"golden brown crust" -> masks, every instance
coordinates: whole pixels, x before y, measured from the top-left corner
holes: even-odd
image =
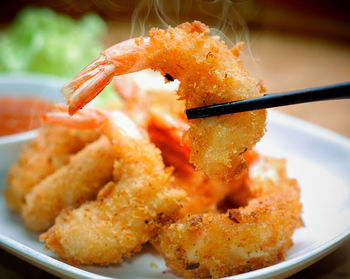
[[[302,225],[300,218],[301,210],[300,191],[295,179],[287,178],[284,161],[270,158],[265,158],[259,164],[261,169],[267,168],[275,172],[273,177],[251,176],[246,180],[246,185],[250,190],[251,194],[248,198],[246,206],[240,208],[228,210],[225,214],[211,213],[196,215],[189,215],[172,224],[163,227],[160,232],[152,242],[165,259],[167,266],[174,270],[180,275],[188,278],[195,277],[210,277],[217,278],[245,272],[274,264],[284,259],[286,251],[292,246],[291,236],[296,228]]]
[[[73,264],[94,264],[105,265],[122,261],[124,257],[130,257],[141,248],[143,243],[147,242],[153,234],[156,227],[173,217],[179,209],[184,198],[184,192],[169,188],[170,173],[165,169],[159,150],[152,144],[146,141],[134,143],[130,142],[130,146],[115,147],[116,160],[120,162],[115,165],[115,182],[108,183],[100,192],[96,201],[87,202],[75,210],[67,210],[58,216],[54,225],[45,233],[41,235],[40,240],[45,242],[45,247],[57,254],[63,259]]]
[[[300,217],[301,209],[299,189],[295,180],[287,178],[284,161],[266,158],[260,160],[276,173],[272,176],[254,176],[251,168],[248,176],[241,176],[247,166],[243,156],[264,135],[266,114],[264,110],[192,120],[184,140],[189,140],[191,144],[191,161],[211,178],[220,178],[221,182],[208,180],[202,172],[195,173],[190,165],[172,180],[170,170],[165,168],[159,150],[147,140],[130,138],[113,129],[113,125],[104,125],[112,130],[106,132],[113,144],[113,158],[100,156],[99,151],[91,149],[91,158],[78,157],[82,154],[89,154],[89,146],[73,157],[67,166],[68,158],[77,151],[63,140],[54,143],[50,155],[62,152],[63,156],[58,156],[60,163],[51,168],[41,164],[34,164],[31,171],[41,167],[46,168],[43,175],[39,170],[37,177],[21,192],[22,198],[29,192],[23,212],[27,225],[33,229],[48,227],[54,216],[67,205],[78,208],[66,208],[57,216],[54,226],[40,236],[40,240],[45,242],[45,247],[71,264],[91,264],[106,265],[119,262],[139,251],[144,243],[150,240],[165,258],[167,265],[182,276],[219,277],[244,272],[273,264],[283,259],[292,242],[291,237],[295,229],[302,224]],[[137,47],[117,61],[121,66],[114,74],[124,73],[137,64],[138,60],[163,74],[168,81],[177,79],[181,82],[178,94],[188,108],[214,104],[261,96],[264,89],[261,83],[250,77],[239,58],[240,43],[230,50],[216,37],[208,37],[209,27],[199,22],[192,22],[165,30],[151,29],[150,40],[141,38],[134,40]],[[242,207],[228,210],[225,214],[219,214],[216,210],[217,203],[222,200],[229,191],[233,192],[231,198]],[[90,199],[106,180],[110,180],[97,194],[96,200],[86,202],[81,205],[82,200]],[[100,170],[103,166],[87,160],[94,158],[100,163],[106,159],[110,169]],[[173,108],[170,100],[167,108],[174,114],[179,114],[181,104]],[[20,163],[10,171],[9,182],[19,171],[16,167],[22,167]],[[97,178],[98,186],[85,192],[87,183],[94,183]],[[32,149],[45,159],[44,147]],[[168,140],[158,142],[167,152],[177,149],[167,149]],[[116,48],[115,54],[134,43],[130,40],[120,49]],[[169,162],[181,162],[186,154],[177,161],[175,157],[168,157]],[[7,194],[9,203],[16,209],[15,202],[11,202],[11,195]],[[74,174],[81,174],[77,181],[73,180]],[[82,192],[82,196],[74,194],[75,189]],[[151,118],[156,116],[157,111],[151,111]],[[151,120],[140,117],[140,122]],[[153,135],[160,135],[157,129]],[[64,195],[56,194],[62,190]],[[24,157],[31,156],[29,151]],[[71,107],[70,112],[77,108]]]
[[[25,146],[24,150],[16,162],[10,167],[7,179],[8,185],[5,191],[5,196],[7,204],[15,211],[20,212],[23,204],[25,195],[38,183],[46,177],[51,174],[64,165],[68,163],[70,156],[74,154],[85,147],[85,145],[97,139],[100,134],[98,131],[68,129],[68,128],[51,125],[44,125],[36,138]]]
[[[103,136],[96,141],[88,145],[83,149],[70,158],[69,163],[62,167],[52,174],[48,176],[39,183],[26,195],[24,204],[22,210],[22,216],[26,226],[33,231],[40,232],[47,230],[54,222],[55,217],[60,213],[63,208],[70,207],[75,208],[87,201],[96,198],[97,193],[106,183],[112,179],[112,172],[114,159],[112,146],[107,138]]]
[[[208,36],[209,28],[203,24],[198,22],[183,24],[176,28],[170,28],[163,30],[153,28],[150,32],[149,63],[151,68],[161,72],[164,76],[168,75],[179,80],[180,84],[178,92],[179,97],[185,101],[186,109],[256,97],[262,95],[262,88],[258,81],[250,77],[237,57],[239,46],[237,46],[237,51],[233,54],[219,38]],[[265,110],[247,112],[195,120],[190,120],[190,127],[185,136],[189,138],[190,146],[192,150],[190,161],[197,167],[202,170],[211,178],[218,177],[230,182],[245,169],[246,165],[242,155],[246,150],[250,150],[263,135],[265,131],[265,124],[266,114]]]

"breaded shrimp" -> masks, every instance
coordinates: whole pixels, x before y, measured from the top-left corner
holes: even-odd
[[[181,168],[174,171],[174,176],[173,187],[183,189],[186,193],[188,198],[180,212],[179,217],[182,217],[188,214],[197,214],[211,212],[216,212],[221,202],[225,200],[228,196],[232,202],[229,204],[240,205],[246,205],[247,199],[243,201],[241,193],[246,193],[248,188],[244,184],[247,177],[247,173],[227,183],[216,179],[209,179],[202,171],[196,170],[193,167],[191,172],[184,172]],[[249,151],[244,154],[244,158],[246,159],[249,168],[253,161],[250,158],[252,153],[256,154],[255,151]],[[249,191],[249,198],[251,196],[251,192]],[[247,193],[244,196],[244,197],[248,197]],[[239,203],[240,200],[243,203]]]
[[[114,78],[114,86],[118,94],[124,101],[123,110],[139,125],[147,130],[150,139],[162,152],[162,156],[164,161],[167,166],[173,166],[177,170],[189,174],[193,172],[193,165],[189,163],[190,151],[187,141],[182,141],[183,133],[190,127],[185,120],[184,108],[183,103],[177,100],[175,92],[163,91],[151,91],[140,88],[132,78],[125,76],[119,76]]]
[[[71,263],[82,264],[95,264],[106,265],[110,263],[121,262],[124,257],[130,257],[142,248],[142,244],[150,239],[156,227],[173,218],[177,213],[185,196],[183,191],[172,189],[169,185],[171,174],[169,170],[165,169],[159,150],[145,138],[141,134],[133,122],[123,113],[115,111],[108,115],[97,110],[89,110],[78,114],[84,113],[83,117],[76,124],[82,126],[88,125],[91,129],[95,126],[102,127],[104,132],[109,138],[113,145],[113,153],[115,157],[114,168],[114,181],[109,182],[98,194],[97,200],[88,202],[76,209],[63,211],[57,218],[55,224],[50,230],[40,236],[40,240],[46,242],[45,247],[57,254],[63,259]],[[55,119],[59,121],[71,121],[68,116]],[[84,118],[91,117],[84,122]]]
[[[86,146],[83,150],[72,156],[68,164],[65,165],[33,187],[33,189],[25,196],[25,203],[22,209],[22,216],[27,227],[33,231],[40,232],[46,231],[49,227],[53,225],[55,218],[64,208],[69,207],[76,208],[85,202],[96,198],[98,192],[106,183],[112,179],[112,174],[114,158],[112,145],[106,137],[103,136],[94,142]]]
[[[211,213],[196,215],[192,213],[172,224],[165,225],[152,241],[154,245],[165,259],[167,266],[174,270],[180,275],[187,278],[196,277],[209,277],[218,278],[248,271],[274,264],[284,259],[286,251],[292,246],[291,236],[296,228],[302,225],[300,217],[302,207],[300,201],[300,191],[296,181],[287,177],[285,167],[285,161],[269,158],[262,158],[251,165],[249,172],[249,176],[245,182],[251,193],[246,206],[228,210],[225,214]]]
[[[38,136],[32,141],[26,145],[23,152],[15,163],[9,169],[7,180],[8,184],[5,190],[5,195],[6,201],[10,208],[15,211],[20,212],[24,202],[25,195],[29,193],[34,186],[46,177],[69,162],[69,157],[85,147],[89,143],[95,141],[100,135],[99,131],[91,130],[82,130],[70,129],[53,125],[46,125],[41,128]]]
[[[202,171],[197,170],[189,163],[190,149],[187,142],[180,141],[184,132],[188,129],[188,125],[185,121],[184,107],[182,102],[177,101],[175,92],[163,90],[143,90],[138,86],[134,80],[126,76],[114,77],[114,85],[118,93],[125,101],[124,108],[125,112],[132,117],[136,117],[138,120],[143,119],[144,122],[142,126],[147,129],[151,141],[161,150],[163,159],[166,165],[174,167],[174,179],[171,185],[176,188],[185,190],[188,198],[180,212],[179,216],[183,216],[189,213],[196,214],[216,210],[218,203],[224,199],[228,193],[233,193],[241,185],[232,181],[228,184],[221,181],[209,179]]]
[[[144,89],[139,86],[135,79],[127,75],[120,76],[113,77],[113,86],[118,95],[122,98],[124,102],[123,109],[128,115],[131,118],[137,123],[143,125],[149,122],[153,113],[162,114],[168,114],[186,121],[186,116],[184,112],[185,108],[184,102],[177,97],[176,90],[156,89]],[[135,114],[143,114],[142,117],[136,115],[136,118],[143,119],[144,124],[140,123],[135,117]]]
[[[104,51],[99,58],[89,65],[62,89],[69,106],[69,111],[72,115],[97,95],[115,76],[138,71],[147,68],[159,71],[170,81],[176,78],[180,81],[178,96],[185,101],[185,109],[261,96],[263,89],[259,82],[250,77],[237,56],[238,46],[231,51],[216,37],[208,36],[209,28],[200,22],[180,24],[177,28],[168,28],[167,30],[151,29],[148,37],[140,37],[122,42]],[[202,170],[211,178],[218,177],[228,182],[241,173],[246,167],[243,157],[244,152],[251,149],[264,134],[266,114],[265,110],[253,111],[194,120],[190,121],[190,127],[184,136],[189,138],[191,153],[190,161],[197,167]]]

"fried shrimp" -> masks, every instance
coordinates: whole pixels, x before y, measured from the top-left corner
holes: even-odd
[[[190,214],[174,223],[163,227],[152,242],[164,258],[168,267],[174,270],[180,275],[188,278],[195,277],[210,277],[217,278],[253,270],[274,264],[284,259],[286,251],[292,246],[291,236],[296,228],[302,225],[300,217],[301,212],[300,193],[296,180],[287,177],[284,161],[270,158],[262,158],[252,164],[249,170],[249,175],[245,183],[245,187],[249,188],[250,194],[246,206],[228,210],[225,214],[215,213],[199,214],[201,215]]]
[[[68,209],[60,214],[57,218],[54,226],[40,236],[40,240],[46,242],[45,247],[57,254],[62,258],[71,263],[82,264],[95,264],[106,265],[110,263],[121,262],[124,257],[130,257],[136,252],[140,250],[143,244],[149,240],[158,226],[175,216],[181,205],[181,201],[185,198],[185,192],[173,189],[169,185],[171,177],[170,171],[165,168],[160,155],[160,151],[143,136],[133,122],[123,113],[115,111],[108,115],[98,110],[92,110],[78,112],[79,118],[72,124],[82,127],[101,127],[113,145],[114,165],[113,175],[114,179],[103,187],[98,194],[96,201],[87,202],[78,208],[73,210]],[[70,124],[72,120],[67,116],[61,116],[53,115],[51,120]]]
[[[40,235],[40,240],[45,243],[45,247],[69,263],[106,265],[120,262],[141,250],[143,244],[149,241],[164,258],[168,267],[184,277],[222,277],[265,267],[284,259],[286,252],[292,245],[292,234],[297,227],[302,226],[300,192],[296,180],[288,177],[284,160],[275,159],[258,155],[252,149],[265,132],[266,110],[259,110],[187,121],[183,110],[192,108],[262,96],[264,89],[259,82],[250,77],[239,59],[240,43],[230,50],[217,36],[208,36],[209,28],[200,22],[192,22],[163,30],[152,28],[148,36],[127,40],[107,49],[62,89],[69,108],[58,105],[56,112],[49,113],[45,118],[53,127],[64,126],[67,131],[77,131],[78,138],[83,136],[82,131],[93,134],[76,150],[70,147],[72,143],[56,139],[46,154],[44,145],[36,149],[35,144],[11,170],[9,180],[13,179],[33,152],[39,149],[39,157],[47,158],[57,153],[59,163],[37,175],[20,191],[11,184],[8,188],[8,202],[13,205],[11,191],[17,194],[17,202],[27,226],[33,230],[43,230],[55,223],[48,231]],[[179,89],[173,95],[158,91],[144,91],[124,75],[147,68],[159,71],[169,82],[176,79],[180,82]],[[91,108],[80,110],[103,90],[115,75],[114,85],[125,102],[122,111],[106,111]],[[223,209],[223,202],[229,199],[234,203],[227,211]],[[33,142],[47,142],[50,136],[43,135]],[[31,171],[38,169],[44,164],[34,163]]]
[[[33,141],[26,145],[23,152],[15,163],[10,167],[7,179],[8,185],[5,191],[5,195],[6,201],[10,208],[15,211],[20,212],[23,205],[25,196],[31,191],[33,187],[49,175],[53,173],[58,169],[68,163],[71,156],[83,148],[89,143],[95,141],[100,135],[98,131],[69,129],[65,127],[61,127],[53,125],[44,125],[39,134]]]
[[[103,52],[100,57],[88,66],[62,89],[69,106],[69,111],[72,115],[97,95],[115,76],[138,71],[148,68],[161,72],[169,82],[177,78],[180,82],[178,96],[185,101],[185,109],[261,96],[263,89],[259,82],[250,77],[237,57],[238,47],[231,50],[217,37],[208,36],[209,28],[200,22],[180,24],[177,28],[168,28],[167,30],[151,29],[148,37],[141,37],[125,41],[111,47]],[[190,127],[184,136],[189,138],[191,153],[190,160],[197,167],[202,170],[211,178],[218,177],[228,182],[241,173],[246,166],[243,157],[244,152],[251,149],[264,134],[266,114],[264,110],[253,111],[190,121]]]
[[[118,94],[124,101],[123,110],[142,127],[146,128],[150,139],[162,152],[162,156],[164,161],[167,166],[173,166],[177,170],[189,174],[193,173],[193,165],[189,163],[190,151],[187,141],[182,141],[183,133],[190,127],[185,120],[184,108],[183,103],[178,101],[174,92],[165,91],[156,91],[142,90],[132,78],[125,76],[119,76],[114,78],[114,86]]]
[[[185,121],[184,107],[182,103],[177,100],[175,92],[163,90],[142,90],[133,79],[126,76],[122,76],[114,78],[114,85],[118,93],[125,100],[124,110],[132,117],[136,117],[138,120],[143,119],[145,123],[141,125],[147,129],[150,140],[161,150],[163,159],[166,165],[174,167],[174,179],[171,185],[175,188],[182,189],[186,192],[188,198],[180,211],[179,216],[183,216],[189,213],[196,214],[216,210],[217,204],[224,199],[227,194],[235,191],[240,185],[237,183],[224,183],[221,181],[209,179],[202,171],[197,170],[189,163],[190,149],[187,142],[181,140],[184,132],[188,129],[188,125]]]
[[[25,202],[22,211],[22,216],[26,226],[33,231],[40,232],[47,230],[54,222],[55,218],[64,208],[69,207],[76,208],[85,202],[96,198],[98,192],[106,183],[112,179],[112,172],[114,159],[112,145],[106,137],[103,136],[94,142],[86,146],[83,150],[72,156],[68,164],[65,165],[33,187],[32,191],[27,194],[25,198]]]

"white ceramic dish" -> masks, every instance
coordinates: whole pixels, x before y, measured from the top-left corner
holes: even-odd
[[[45,75],[31,74],[26,74],[24,75],[0,75],[0,97],[5,96],[19,97],[23,96],[28,97],[34,97],[54,103],[63,102],[63,98],[59,92],[64,83],[63,79],[53,77]],[[17,157],[22,147],[23,143],[35,137],[36,131],[34,130],[29,131],[12,135],[0,137],[0,172],[6,171],[9,166]]]
[[[298,178],[302,191],[302,200],[304,208],[303,219],[306,227],[297,230],[293,237],[294,245],[284,261],[273,266],[231,277],[232,278],[284,278],[297,272],[330,253],[345,241],[350,234],[350,140],[324,129],[300,120],[270,110],[268,125],[268,132],[258,146],[259,151],[268,155],[287,158],[289,175]],[[0,246],[27,261],[61,277],[82,278],[178,278],[166,268],[160,256],[151,247],[146,246],[143,252],[119,265],[113,265],[105,268],[93,266],[75,267],[58,260],[56,256],[43,249],[43,245],[38,240],[38,235],[28,232],[23,226],[19,217],[8,210],[1,195],[0,202]],[[4,175],[0,180],[2,190],[4,186]]]

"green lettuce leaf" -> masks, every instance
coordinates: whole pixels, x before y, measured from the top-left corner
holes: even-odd
[[[33,7],[27,7],[20,12],[9,27],[0,35],[0,72],[12,73],[21,72],[29,72],[49,74],[69,79],[73,78],[76,74],[92,61],[97,58],[104,47],[102,40],[107,30],[106,23],[97,14],[88,14],[84,16],[79,20],[75,20],[66,15],[57,13],[47,8]],[[101,97],[95,103],[102,107],[104,103],[116,97],[112,88],[108,87],[103,93]]]

